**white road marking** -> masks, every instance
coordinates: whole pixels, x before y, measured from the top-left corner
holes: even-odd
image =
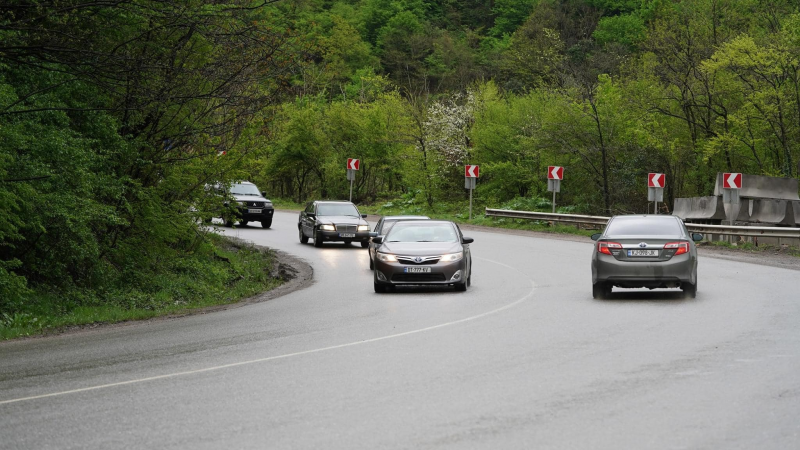
[[[250,360],[193,370],[155,376],[99,385],[76,389],[39,395],[0,401],[0,405],[8,404],[53,397],[139,383],[220,370],[240,366],[248,365],[327,351],[397,338],[451,326],[475,320],[504,311],[520,304],[533,295],[536,285],[532,278],[522,275],[530,281],[531,289],[527,294],[513,302],[490,311],[458,320],[414,330],[371,339],[281,355]],[[523,274],[518,269],[502,263],[484,258],[475,258],[499,265]]]

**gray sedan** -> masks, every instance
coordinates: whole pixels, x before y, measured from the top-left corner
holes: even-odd
[[[693,241],[703,240],[702,234],[690,234],[681,219],[673,216],[645,215],[612,216],[602,234],[593,234],[592,239],[597,241],[592,254],[592,268],[593,298],[602,298],[610,295],[614,286],[624,288],[681,288],[687,296],[695,298],[697,290],[697,250]]]
[[[471,254],[469,246],[474,240],[464,236],[455,223],[447,221],[423,220],[419,221],[398,221],[385,237],[374,237],[373,242],[379,245],[376,252],[374,276],[374,292],[385,292],[399,285],[435,285],[454,286],[457,291],[466,291],[471,282]]]

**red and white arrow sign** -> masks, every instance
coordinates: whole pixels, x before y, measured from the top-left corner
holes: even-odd
[[[561,166],[549,166],[548,169],[548,179],[561,180],[563,180],[563,176],[564,168]]]
[[[662,173],[649,173],[648,178],[648,187],[663,188],[665,184],[665,175]]]
[[[347,169],[354,170],[359,170],[360,164],[360,160],[358,159],[348,158],[347,165]]]
[[[723,188],[728,189],[741,189],[742,185],[742,173],[723,173]]]
[[[465,168],[465,177],[468,178],[478,178],[479,176],[479,166],[477,165],[466,165]]]

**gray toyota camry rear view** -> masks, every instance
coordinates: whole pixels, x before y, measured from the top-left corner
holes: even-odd
[[[702,235],[689,233],[681,219],[673,216],[645,215],[612,216],[602,234],[593,234],[592,239],[596,241],[592,256],[592,268],[593,298],[602,298],[610,295],[613,287],[630,288],[680,288],[687,296],[695,297],[697,290],[697,251],[694,241],[702,239]]]

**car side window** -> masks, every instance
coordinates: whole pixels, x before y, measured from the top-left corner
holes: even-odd
[[[305,212],[308,213],[313,213],[314,209],[313,210],[314,206],[313,202],[309,202],[311,203],[308,203],[306,209],[305,207]]]
[[[383,223],[383,219],[380,219],[376,225],[373,231],[375,232],[379,232],[381,228]]]

